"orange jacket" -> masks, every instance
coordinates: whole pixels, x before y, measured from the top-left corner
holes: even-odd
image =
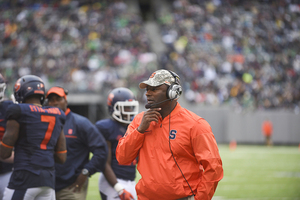
[[[138,155],[139,159],[137,168],[141,175],[141,178],[136,186],[137,195],[139,200],[167,200],[183,198],[192,195],[192,193],[187,183],[181,173],[172,156],[169,145],[169,134],[172,152],[180,168],[192,189],[196,195],[195,200],[207,200],[211,199],[216,189],[218,182],[223,178],[223,171],[221,159],[215,139],[210,126],[204,119],[189,111],[183,108],[177,102],[177,105],[171,114],[171,119],[169,119],[170,114],[158,123],[152,122],[144,134],[136,131],[142,119],[144,112],[137,115],[129,126],[124,137],[120,139],[117,147],[116,154],[117,159],[120,164],[130,164]]]

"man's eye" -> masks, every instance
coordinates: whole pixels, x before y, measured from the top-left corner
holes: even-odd
[[[158,89],[155,88],[147,88],[146,91],[154,91]]]

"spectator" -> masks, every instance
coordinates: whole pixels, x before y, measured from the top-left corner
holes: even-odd
[[[138,112],[138,107],[139,103],[136,101],[132,91],[126,88],[120,87],[112,90],[109,94],[107,100],[107,104],[109,112],[112,118],[108,119],[104,119],[96,122],[96,126],[106,139],[109,148],[108,152],[108,157],[105,170],[104,170],[103,174],[100,174],[99,181],[99,188],[100,194],[102,199],[109,200],[116,200],[118,195],[121,200],[137,199],[135,188],[136,166],[136,159],[129,165],[120,165],[116,158],[116,148],[118,144],[119,139],[124,136],[129,123],[130,123]]]
[[[46,97],[50,106],[58,107],[64,111],[66,115],[66,122],[64,128],[64,132],[66,139],[68,153],[66,162],[63,164],[55,164],[56,174],[56,183],[55,188],[57,200],[85,200],[86,198],[88,186],[88,178],[95,173],[98,172],[104,171],[107,157],[107,146],[105,140],[94,125],[86,118],[77,114],[72,112],[67,106],[67,90],[60,87],[53,87],[48,90]],[[93,155],[91,159],[89,159],[91,152]]]
[[[32,75],[25,75],[19,79],[15,84],[14,90],[14,94],[17,104],[11,104],[8,108],[6,117],[7,121],[6,130],[0,145],[0,158],[5,159],[11,156],[13,148],[15,153],[13,168],[14,169],[7,187],[5,190],[3,200],[19,199],[36,199],[51,200],[55,199],[55,170],[54,168],[55,162],[63,164],[66,160],[66,143],[64,134],[62,129],[65,122],[65,115],[59,108],[46,107],[42,107],[45,93],[44,83],[39,77]]]

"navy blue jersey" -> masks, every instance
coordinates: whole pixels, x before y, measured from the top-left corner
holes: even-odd
[[[104,170],[108,151],[107,146],[105,140],[94,125],[85,117],[72,112],[68,108],[65,114],[66,114],[66,122],[64,128],[64,133],[66,138],[67,150],[67,161],[63,164],[55,164],[56,172],[56,191],[58,191],[69,186],[75,182],[78,176],[81,172],[84,167],[89,170],[90,175]],[[93,152],[93,157],[89,161],[90,152]]]
[[[63,126],[65,122],[65,115],[63,111],[58,108],[50,107],[43,107],[37,106],[33,104],[27,104],[11,104],[8,108],[6,119],[9,120],[15,120],[20,124],[19,132],[19,136],[14,146],[15,157],[14,158],[14,171],[21,170],[26,170],[34,174],[39,175],[42,170],[47,169],[54,172],[54,153],[56,144],[61,132]]]
[[[135,180],[136,170],[136,162],[131,164],[132,165],[119,165],[119,164],[116,158],[116,149],[120,138],[123,137],[126,131],[127,127],[122,126],[121,124],[114,120],[110,119],[105,119],[96,122],[96,126],[104,137],[105,139],[111,143],[111,152],[112,156],[111,161],[111,166],[117,178],[119,178],[125,180],[131,180],[131,181]]]
[[[0,141],[2,141],[2,138],[5,132],[6,126],[6,120],[5,118],[8,106],[14,103],[11,101],[4,101],[0,103]],[[0,174],[6,173],[12,171],[13,164],[9,163],[1,162],[0,160]]]
[[[55,187],[55,176],[54,171],[53,171],[46,169],[40,169],[40,171],[39,175],[30,172],[26,170],[21,170],[13,171],[12,175],[11,175],[9,183],[7,187],[11,189],[24,190],[28,189],[29,188],[42,187],[40,186],[50,187],[54,189]]]
[[[28,188],[46,186],[54,188],[55,184],[54,153],[56,144],[59,137],[65,121],[65,115],[63,111],[58,108],[50,107],[42,107],[31,104],[13,104],[8,107],[6,118],[6,120],[16,120],[19,124],[19,136],[14,146],[14,150],[15,154],[13,167],[14,169],[9,182],[8,188],[13,189],[24,189]]]

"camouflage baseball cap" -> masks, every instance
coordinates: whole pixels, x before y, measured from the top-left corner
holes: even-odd
[[[149,79],[140,83],[139,86],[141,89],[145,89],[147,86],[148,85],[154,87],[155,87],[159,86],[163,84],[172,85],[170,84],[179,82],[179,76],[173,72],[175,75],[173,76],[170,71],[162,69],[163,70],[158,70],[152,73],[152,74],[149,78]],[[175,81],[175,76],[178,79],[176,80]]]

